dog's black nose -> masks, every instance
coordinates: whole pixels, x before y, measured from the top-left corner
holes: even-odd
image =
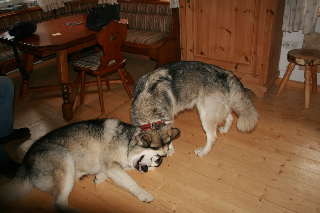
[[[141,171],[146,172],[148,171],[148,166],[146,165],[142,166],[141,167]]]

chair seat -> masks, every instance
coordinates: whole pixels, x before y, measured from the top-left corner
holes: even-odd
[[[0,54],[0,62],[2,62],[10,60],[15,58],[14,53],[12,47],[8,47],[8,48],[1,51]],[[20,55],[24,54],[20,51],[18,51],[19,55]]]
[[[150,45],[169,37],[169,34],[165,33],[148,31],[141,30],[137,30],[129,29],[127,35],[125,39],[125,42],[129,42],[141,44],[146,45]]]
[[[101,61],[100,61],[103,54],[101,51],[90,56],[82,58],[76,61],[75,61],[73,65],[76,67],[85,68],[95,71],[97,70],[101,63]]]
[[[307,65],[313,66],[315,65],[319,65],[320,63],[320,51],[315,49],[296,49],[289,51],[287,57],[289,62],[292,62],[296,64],[304,66]]]

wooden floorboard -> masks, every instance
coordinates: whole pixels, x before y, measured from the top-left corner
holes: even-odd
[[[175,153],[172,157],[165,158],[162,165],[158,168],[145,174],[141,174],[136,171],[128,171],[138,184],[151,193],[155,199],[152,203],[143,203],[119,187],[109,179],[98,186],[93,185],[93,175],[76,183],[69,199],[69,204],[86,212],[224,212],[286,212],[309,213],[320,212],[320,92],[316,94],[311,94],[310,109],[304,109],[304,93],[302,89],[286,86],[282,94],[277,94],[277,85],[275,84],[263,99],[259,99],[249,91],[250,97],[256,107],[260,117],[257,128],[251,133],[242,133],[236,130],[237,115],[234,115],[233,125],[229,133],[225,134],[218,133],[218,138],[212,150],[207,156],[200,158],[194,154],[194,150],[205,145],[206,141],[206,135],[202,128],[197,110],[193,109],[179,114],[175,120],[175,126],[181,130],[181,135],[174,141]],[[52,130],[73,122],[95,118],[116,118],[126,122],[130,122],[131,101],[122,85],[111,85],[111,91],[107,91],[103,86],[106,115],[101,115],[97,87],[86,88],[84,104],[80,105],[78,98],[75,103],[73,121],[67,122],[63,119],[61,109],[62,100],[60,90],[31,93],[24,99],[20,99],[18,95],[21,78],[17,75],[13,79],[16,88],[15,107],[15,128],[29,127],[31,131],[30,138],[14,141],[6,144],[5,148],[15,161],[20,162],[28,149],[34,141]],[[0,207],[0,212],[53,212],[52,196],[34,188],[25,198],[13,204]],[[55,60],[35,69],[31,75],[31,86],[37,86],[44,84],[54,84],[58,82]],[[136,81],[144,73],[153,70],[155,63],[146,58],[131,54],[125,54],[127,61],[127,69]],[[76,73],[70,72],[70,80],[75,79]],[[1,182],[8,181],[4,177],[0,177]]]

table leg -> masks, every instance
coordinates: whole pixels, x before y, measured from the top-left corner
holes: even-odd
[[[30,73],[33,69],[33,64],[34,56],[29,54],[26,54],[23,61],[22,60],[22,65],[25,69],[27,73]],[[19,93],[20,98],[26,98],[29,87],[28,86],[29,80],[23,80],[23,82],[20,88],[20,95]]]
[[[73,105],[69,100],[69,90],[68,86],[70,82],[69,79],[68,67],[67,58],[67,54],[66,50],[59,50],[56,54],[58,66],[58,70],[59,80],[62,87],[62,94],[63,102],[62,106],[63,118],[68,121],[72,119],[73,117],[73,113],[72,111]]]

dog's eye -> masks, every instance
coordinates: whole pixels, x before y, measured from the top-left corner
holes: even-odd
[[[162,162],[162,157],[159,158],[154,162],[158,164],[157,166],[161,166],[160,165]]]
[[[154,150],[158,150],[162,147],[149,147]]]
[[[155,163],[158,164],[154,167],[159,167],[161,165],[162,161],[163,158],[161,156],[160,158],[155,161]]]
[[[172,140],[167,141],[169,142],[163,143],[167,146],[170,145],[170,144]]]

